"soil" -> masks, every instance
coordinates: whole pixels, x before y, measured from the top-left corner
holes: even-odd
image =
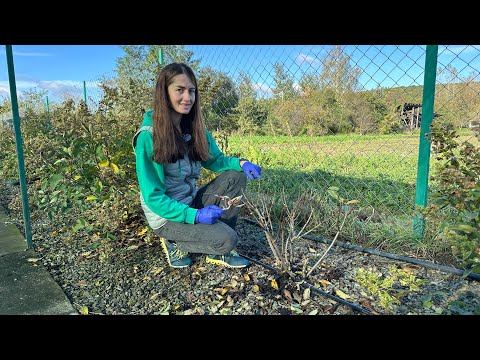
[[[94,248],[88,234],[79,233],[73,240],[52,228],[52,223],[44,213],[32,211],[31,216],[33,241],[38,260],[45,266],[79,312],[83,314],[140,314],[307,315],[338,315],[387,314],[401,315],[448,314],[480,314],[480,282],[471,279],[383,257],[335,246],[306,280],[313,289],[302,282],[303,263],[311,267],[329,246],[317,241],[302,239],[294,242],[293,277],[279,274],[271,269],[278,269],[263,232],[260,228],[240,218],[237,225],[239,237],[237,252],[268,266],[253,262],[248,268],[230,269],[207,263],[203,254],[191,254],[194,264],[186,269],[173,269],[168,266],[158,241],[150,230],[144,238],[107,240],[101,242],[101,246]],[[23,219],[18,187],[1,182],[0,187],[0,202],[10,216],[11,221],[23,232]],[[318,293],[315,289],[352,304],[352,307]],[[361,281],[362,272],[370,276],[370,281]]]

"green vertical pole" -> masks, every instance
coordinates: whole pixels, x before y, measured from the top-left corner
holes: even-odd
[[[437,67],[438,45],[427,45],[426,50],[425,66],[422,108],[422,115],[420,131],[420,137],[418,161],[417,179],[416,188],[416,205],[425,207],[427,205],[428,183],[430,155],[431,143],[427,137],[430,133],[430,128],[433,118],[436,75]],[[417,214],[414,218],[414,224],[413,228],[415,237],[419,238],[423,238],[424,228],[425,223],[423,217]]]
[[[15,135],[16,149],[17,153],[21,192],[23,214],[25,226],[25,235],[28,249],[33,249],[29,207],[28,200],[28,196],[24,163],[23,147],[20,124],[17,98],[15,77],[13,59],[12,45],[6,45],[6,51],[7,61],[9,80],[11,100],[13,120]]]
[[[87,82],[83,81],[83,96],[85,104],[86,106],[87,102],[86,89],[86,83]]]
[[[49,115],[49,105],[48,96],[46,96],[46,110]]]
[[[158,61],[160,65],[164,65],[164,57],[163,50],[164,49],[160,48],[158,54]]]

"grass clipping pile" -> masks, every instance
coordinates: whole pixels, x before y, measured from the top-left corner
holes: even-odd
[[[296,236],[287,246],[289,272],[275,271],[255,263],[244,269],[229,269],[206,263],[204,255],[192,254],[193,266],[183,269],[173,269],[169,267],[162,253],[160,245],[154,233],[146,228],[135,240],[102,241],[99,247],[92,249],[92,242],[84,236],[65,237],[66,230],[52,231],[52,223],[43,212],[31,212],[34,246],[37,256],[31,261],[32,266],[44,265],[64,291],[76,309],[82,314],[149,314],[208,315],[212,314],[231,315],[357,315],[361,313],[299,285],[314,264],[318,264],[306,280],[315,287],[359,306],[374,314],[479,314],[480,287],[477,282],[442,272],[321,243]],[[263,229],[241,218],[236,226],[239,237],[238,252],[279,270],[281,270]],[[2,184],[1,201],[15,224],[23,231],[21,203],[18,188]]]

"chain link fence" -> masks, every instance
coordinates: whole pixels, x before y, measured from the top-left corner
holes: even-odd
[[[385,232],[403,229],[411,231],[414,208],[419,136],[422,113],[423,82],[426,47],[413,45],[318,46],[252,45],[183,46],[191,54],[190,61],[197,75],[205,121],[223,150],[229,155],[241,155],[263,167],[262,192],[288,191],[292,199],[309,190],[323,197],[331,186],[338,187],[341,197],[359,201],[358,222],[363,223],[365,232]],[[434,114],[434,121],[451,122],[468,139],[468,125],[479,120],[480,105],[479,64],[480,46],[439,46]],[[23,119],[26,108],[50,112],[67,99],[85,100],[90,112],[97,112],[104,94],[100,84],[110,77],[106,76],[101,80],[64,84],[43,84],[28,102],[20,103],[20,115]],[[10,111],[2,111],[2,126],[7,126],[12,117]],[[353,227],[348,237],[355,239],[357,228]],[[151,108],[146,100],[141,108]],[[249,184],[250,191],[257,190],[253,184]],[[139,118],[131,121],[137,124],[141,122]]]

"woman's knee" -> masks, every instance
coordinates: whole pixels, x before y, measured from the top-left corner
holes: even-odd
[[[247,177],[245,173],[243,171],[241,172],[233,170],[229,170],[225,172],[226,174],[232,183],[239,184],[242,188],[246,188],[247,181]]]
[[[215,231],[215,235],[212,240],[211,245],[217,254],[221,255],[225,254],[229,252],[235,248],[238,242],[238,237],[237,233],[225,224],[219,222],[216,223],[217,227],[222,227],[222,231]]]

